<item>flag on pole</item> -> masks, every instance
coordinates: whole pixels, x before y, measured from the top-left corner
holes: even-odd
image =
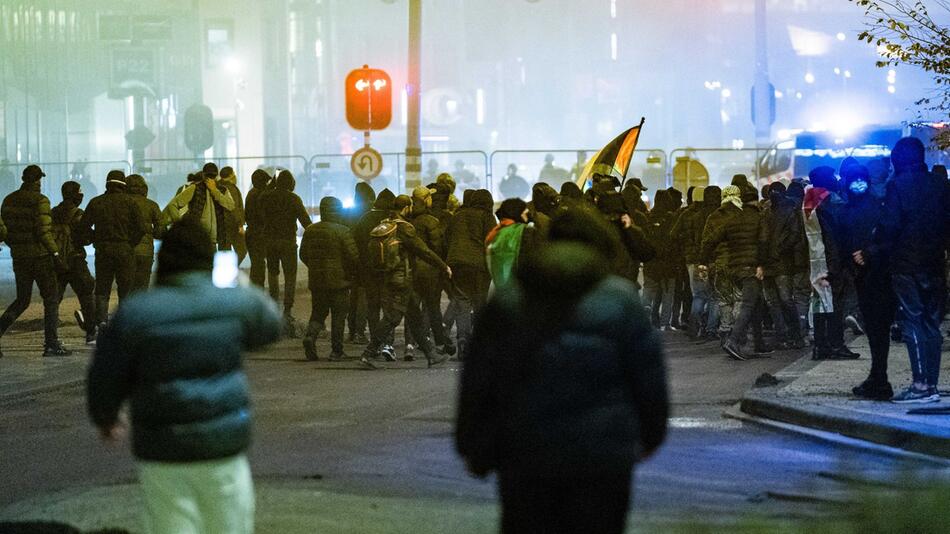
[[[594,175],[614,176],[623,182],[626,178],[633,155],[638,143],[640,134],[646,118],[641,118],[641,122],[636,126],[629,129],[613,140],[597,153],[587,164],[577,180],[577,185],[583,190]]]

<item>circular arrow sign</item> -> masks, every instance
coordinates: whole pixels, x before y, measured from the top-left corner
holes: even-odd
[[[379,152],[369,146],[358,149],[353,155],[351,159],[351,171],[358,177],[364,180],[370,180],[379,176],[383,167],[383,159]]]

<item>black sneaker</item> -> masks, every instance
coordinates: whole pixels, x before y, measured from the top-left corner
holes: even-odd
[[[742,354],[741,347],[734,341],[728,338],[722,343],[722,348],[729,356],[731,358],[738,361],[746,361],[747,357]]]
[[[449,356],[453,356],[456,354],[457,350],[456,346],[450,341],[448,341],[441,347],[441,351],[445,354]]]
[[[318,361],[318,356],[315,344],[315,341],[313,337],[308,336],[303,338],[302,342],[306,358],[309,361]]]
[[[407,362],[411,362],[415,360],[415,347],[411,344],[407,344],[404,351],[404,355],[403,360]]]
[[[772,354],[776,351],[774,348],[768,345],[762,344],[757,344],[754,348],[754,354],[759,355],[765,355]]]
[[[385,361],[394,362],[396,361],[396,355],[395,350],[391,345],[386,345],[382,347],[379,353],[380,357],[382,357]]]
[[[843,346],[838,348],[831,351],[827,359],[836,360],[851,360],[860,358],[860,354],[852,351],[846,347]]]
[[[341,351],[342,352],[332,352],[329,356],[329,361],[332,361],[337,362],[345,360],[346,358],[347,357],[345,353]]]
[[[80,329],[87,331],[85,318],[81,310],[75,310],[73,315]]]
[[[87,345],[96,345],[97,341],[97,334],[95,330],[86,333],[85,337],[85,341]]]
[[[940,395],[932,387],[925,390],[918,390],[912,385],[906,388],[891,399],[891,402],[899,404],[906,404],[917,403],[922,404],[940,402]]]
[[[46,345],[44,348],[43,357],[63,357],[71,355],[72,351],[68,349],[59,342],[55,342],[57,343]]]
[[[370,342],[369,341],[364,333],[359,333],[354,336],[353,337],[353,344],[362,345],[366,345]]]
[[[857,319],[853,316],[850,315],[845,318],[845,322],[846,326],[850,328],[853,335],[857,336],[861,336],[865,334],[863,329]]]
[[[366,357],[364,352],[364,356],[360,357],[360,363],[363,368],[370,370],[376,370],[380,368],[372,362]]]
[[[285,337],[292,339],[297,339],[299,336],[298,330],[296,322],[294,318],[290,316],[284,316],[283,323],[283,332]]]
[[[444,354],[438,355],[440,354],[427,354],[426,356],[427,362],[427,366],[430,368],[443,363],[448,360],[448,356]]]
[[[894,396],[893,388],[889,382],[878,382],[868,379],[852,389],[852,393],[857,397],[877,401],[886,401],[892,399]]]

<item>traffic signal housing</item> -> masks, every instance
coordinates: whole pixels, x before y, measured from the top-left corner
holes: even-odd
[[[351,127],[359,131],[382,130],[388,127],[392,118],[392,82],[390,77],[385,71],[378,69],[372,69],[365,65],[362,69],[357,69],[349,73],[346,79],[346,118]]]

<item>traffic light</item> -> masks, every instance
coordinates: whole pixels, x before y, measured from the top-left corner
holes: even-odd
[[[191,106],[186,110],[184,118],[184,127],[185,145],[195,153],[200,153],[210,148],[214,143],[214,122],[212,110],[208,106],[200,104],[196,104]]]
[[[354,129],[364,131],[386,129],[392,120],[392,82],[390,77],[384,70],[372,69],[365,65],[362,69],[353,70],[346,78],[346,115],[347,121]]]

